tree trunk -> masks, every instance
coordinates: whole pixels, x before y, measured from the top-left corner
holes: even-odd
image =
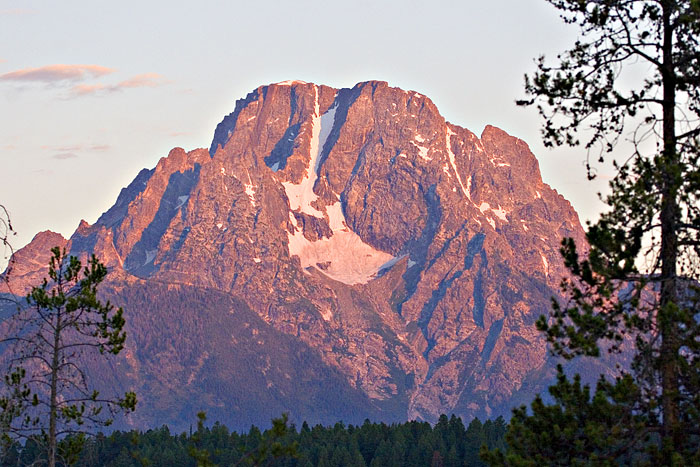
[[[666,0],[663,4],[663,21],[664,31],[662,76],[663,84],[663,115],[662,194],[660,220],[661,224],[661,273],[660,308],[657,316],[661,340],[660,357],[660,367],[662,392],[661,399],[661,406],[663,414],[663,438],[671,439],[674,451],[678,452],[681,442],[678,427],[679,413],[677,400],[678,390],[678,372],[676,359],[678,350],[677,326],[672,315],[677,299],[678,224],[680,211],[678,200],[678,174],[680,162],[676,147],[675,119],[676,91],[676,80],[672,54],[673,42],[673,32],[671,24],[671,5]]]
[[[53,329],[54,337],[51,367],[50,396],[50,411],[48,449],[48,463],[49,467],[55,467],[57,454],[57,412],[58,408],[57,393],[57,388],[59,364],[59,351],[61,323],[61,314],[59,309],[56,316],[56,327]]]

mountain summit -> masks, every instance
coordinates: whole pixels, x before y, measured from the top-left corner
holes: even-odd
[[[235,109],[217,126],[210,149],[174,149],[151,170],[143,169],[93,226],[83,222],[68,241],[44,232],[17,254],[17,274],[10,276],[13,293],[21,293],[40,281],[46,243],[61,243],[76,256],[94,253],[111,269],[105,294],[126,309],[128,331],[127,350],[110,369],[93,368],[105,375],[105,386],[132,386],[143,402],[130,423],[146,427],[165,422],[184,427],[200,409],[234,427],[246,427],[287,411],[294,421],[359,423],[366,417],[387,420],[422,419],[432,421],[441,413],[483,417],[509,413],[510,407],[541,388],[549,369],[545,341],[533,325],[539,315],[545,314],[565,272],[558,250],[562,236],[584,242],[584,235],[573,206],[542,181],[537,161],[524,142],[488,125],[480,136],[446,121],[428,97],[371,80],[343,90],[294,80],[260,87],[236,102]]]

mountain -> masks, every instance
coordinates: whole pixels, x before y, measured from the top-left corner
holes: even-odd
[[[568,201],[542,181],[537,160],[524,142],[490,125],[479,136],[445,120],[428,97],[371,80],[345,90],[291,80],[260,87],[236,102],[235,109],[217,125],[210,149],[174,149],[151,170],[143,169],[93,226],[83,221],[69,240],[45,231],[17,253],[15,268],[9,277],[12,292],[20,295],[44,276],[48,247],[59,244],[81,258],[94,252],[111,270],[103,294],[126,309],[128,347],[109,367],[93,368],[106,389],[132,386],[143,402],[128,423],[137,426],[187,426],[199,409],[235,428],[264,423],[285,410],[295,421],[360,423],[366,417],[388,421],[418,418],[434,422],[440,413],[455,413],[467,418],[508,414],[512,405],[528,400],[547,383],[552,373],[545,342],[533,323],[546,312],[565,272],[558,250],[562,236],[586,241],[576,213]]]

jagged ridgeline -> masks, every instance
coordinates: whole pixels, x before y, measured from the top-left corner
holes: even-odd
[[[288,411],[292,421],[361,423],[364,419],[398,421],[417,418],[434,422],[441,412],[488,419],[505,413],[546,385],[551,371],[544,341],[533,324],[547,309],[565,271],[558,252],[561,237],[585,238],[572,205],[541,180],[538,162],[524,142],[488,125],[479,136],[444,119],[427,96],[394,88],[382,82],[363,82],[348,90],[295,81],[260,87],[236,102],[235,110],[217,126],[210,149],[173,150],[152,169],[143,169],[93,226],[83,222],[69,240],[44,231],[18,253],[10,285],[18,295],[40,282],[49,247],[59,244],[80,257],[94,252],[111,270],[103,290],[105,297],[124,307],[128,333],[127,348],[110,366],[92,368],[107,389],[133,388],[142,403],[127,423],[140,428],[167,424],[184,429],[200,409],[234,429],[266,424],[270,418]]]

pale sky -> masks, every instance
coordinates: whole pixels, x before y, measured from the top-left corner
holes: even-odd
[[[176,145],[187,150],[209,146],[217,123],[234,109],[234,101],[260,85],[294,79],[337,87],[351,87],[357,82],[375,79],[429,96],[446,119],[479,135],[486,124],[492,124],[526,141],[539,160],[544,180],[571,201],[583,220],[594,217],[602,207],[595,194],[606,182],[588,183],[583,168],[584,150],[545,149],[540,141],[537,111],[515,107],[514,100],[523,97],[523,74],[534,69],[533,59],[543,53],[552,57],[572,44],[578,30],[562,23],[553,8],[543,0],[447,1],[388,0],[198,1],[0,1],[0,201],[10,211],[17,234],[12,243],[16,249],[28,243],[37,232],[49,229],[69,237],[83,218],[91,224],[115,202],[118,194],[142,168],[151,168]]]

